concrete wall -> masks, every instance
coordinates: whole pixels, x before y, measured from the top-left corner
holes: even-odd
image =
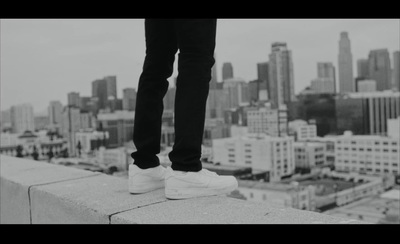
[[[365,223],[356,220],[334,217],[323,214],[286,208],[279,208],[263,203],[256,203],[224,196],[205,197],[183,200],[166,200],[163,189],[144,194],[134,195],[128,193],[127,180],[122,178],[40,162],[0,155],[0,224],[131,224],[135,223],[176,224],[231,224],[235,223],[252,224],[339,224],[352,223],[356,224]]]

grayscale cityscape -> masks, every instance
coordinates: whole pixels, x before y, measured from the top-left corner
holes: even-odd
[[[223,19],[218,22],[217,47],[207,103],[202,150],[202,163],[204,168],[222,175],[234,175],[240,187],[227,196],[254,202],[263,202],[275,206],[310,211],[377,224],[400,224],[400,19],[372,20],[307,20]],[[143,19],[126,20],[119,33],[112,28],[125,20],[35,20],[1,19],[1,134],[0,154],[101,173],[128,179],[128,165],[134,162],[130,154],[136,150],[132,140],[137,86],[145,51]],[[163,166],[170,166],[168,155],[174,143],[174,106],[176,69],[169,80],[170,86],[164,98],[160,161]],[[91,46],[91,40],[105,38],[104,42]],[[296,31],[295,24],[304,26],[304,31]],[[125,52],[114,48],[118,45],[125,46]],[[126,56],[137,56],[134,60]],[[292,32],[293,38],[286,32]]]

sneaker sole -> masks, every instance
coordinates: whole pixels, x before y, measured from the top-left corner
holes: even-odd
[[[165,194],[167,199],[173,200],[184,199],[200,197],[211,196],[221,195],[228,194],[235,190],[237,187],[237,185],[231,185],[225,187],[216,189],[198,188],[176,189],[174,189],[166,190]]]

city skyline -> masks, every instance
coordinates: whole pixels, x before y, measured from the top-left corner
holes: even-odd
[[[1,110],[9,109],[13,105],[24,103],[32,103],[35,113],[46,111],[50,101],[57,100],[66,105],[68,92],[78,92],[82,96],[91,96],[91,82],[106,76],[117,76],[118,92],[121,95],[124,88],[136,88],[144,56],[144,28],[142,19],[126,20],[26,20],[1,20]],[[217,69],[217,80],[222,81],[222,63],[232,63],[236,76],[248,82],[257,78],[257,63],[269,62],[268,57],[272,43],[278,41],[287,43],[293,56],[295,94],[308,86],[317,75],[316,66],[318,62],[332,62],[337,72],[338,68],[337,56],[339,51],[337,46],[342,30],[349,33],[353,57],[353,71],[357,66],[357,60],[368,57],[370,50],[387,48],[392,59],[394,51],[399,50],[399,20],[393,19],[358,20],[324,19],[320,20],[268,19],[219,19],[218,26],[216,55]],[[172,82],[177,74],[175,65],[175,71],[170,80]]]

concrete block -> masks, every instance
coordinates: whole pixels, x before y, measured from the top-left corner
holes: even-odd
[[[259,203],[236,199],[223,196],[213,196],[211,197],[205,197],[182,200],[171,200],[148,206],[144,208],[135,209],[116,214],[111,217],[111,224],[118,224],[135,223],[140,224],[317,224],[364,223],[359,221],[338,218],[313,212],[299,210],[287,208],[276,208],[263,203]]]
[[[1,182],[0,189],[0,223],[4,224],[9,223],[30,223],[30,209],[29,188],[35,185],[48,184],[56,182],[98,175],[97,173],[70,168],[63,166],[59,166],[46,163],[1,155],[0,160],[0,178]]]
[[[98,175],[98,176],[45,185],[32,187],[31,194],[32,223],[45,224],[108,224],[111,215],[124,211],[138,208],[165,201],[164,189],[157,190],[146,194],[133,195],[128,192],[128,183],[127,179],[120,178],[106,175]]]

